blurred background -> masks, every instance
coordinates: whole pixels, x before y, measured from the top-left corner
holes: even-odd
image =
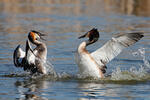
[[[128,99],[132,100],[135,99],[139,100],[145,98],[145,99],[149,98],[150,91],[149,80],[150,80],[149,75],[146,77],[147,72],[143,69],[149,69],[150,46],[150,0],[0,0],[0,76],[0,99],[15,99],[22,100],[34,98],[43,99],[58,99],[62,100],[62,98],[70,100],[70,99],[77,100],[86,100],[93,99],[91,100],[102,99],[119,99],[124,100]],[[91,82],[81,82],[77,80],[73,79],[68,80],[58,81],[44,79],[32,80],[25,77],[27,76],[12,76],[12,73],[19,74],[23,72],[23,70],[14,67],[12,57],[14,50],[20,43],[24,49],[26,39],[28,34],[30,30],[36,30],[49,35],[46,38],[46,42],[48,49],[48,61],[53,64],[55,70],[60,76],[64,73],[70,76],[76,75],[78,71],[78,68],[74,60],[74,54],[78,46],[83,40],[78,40],[79,36],[92,29],[93,28],[97,28],[100,32],[100,38],[98,42],[86,48],[91,52],[99,48],[100,47],[113,36],[118,33],[135,32],[144,32],[145,37],[137,43],[129,48],[125,49],[122,53],[111,62],[107,66],[107,74],[113,73],[113,78],[120,81],[124,79],[129,80],[135,79],[135,81],[124,85],[124,81],[118,85],[119,82],[115,83],[109,83],[110,81],[105,85],[100,82],[95,83]],[[136,75],[133,77],[129,75],[122,76],[122,74],[113,72],[119,66],[120,70],[125,70],[130,73],[135,74],[136,71]],[[141,82],[136,86],[131,85],[139,83],[139,79],[143,80],[145,76],[147,81]],[[135,67],[132,70],[131,67]]]

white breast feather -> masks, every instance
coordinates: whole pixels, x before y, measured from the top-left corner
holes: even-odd
[[[75,56],[79,58],[75,58],[79,60],[76,60],[79,67],[79,74],[82,76],[80,77],[85,77],[92,76],[90,77],[100,78],[99,67],[98,68],[97,63],[96,65],[94,61],[91,61],[91,57],[90,59],[89,55],[85,54],[81,54],[79,55],[79,54]]]

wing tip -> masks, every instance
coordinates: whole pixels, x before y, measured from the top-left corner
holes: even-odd
[[[135,32],[133,33],[128,33],[128,35],[127,36],[132,39],[136,41],[140,40],[143,36],[144,38],[144,33],[142,32]]]

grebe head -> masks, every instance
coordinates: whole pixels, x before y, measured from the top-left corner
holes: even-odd
[[[33,41],[38,41],[39,39],[46,40],[41,36],[46,36],[46,35],[34,30],[31,30],[31,32],[29,32],[28,39],[33,43],[35,42]]]
[[[79,39],[87,37],[88,38],[90,39],[87,41],[87,45],[89,45],[96,42],[99,38],[99,33],[97,29],[93,28],[93,29],[89,31],[83,35],[79,37]]]

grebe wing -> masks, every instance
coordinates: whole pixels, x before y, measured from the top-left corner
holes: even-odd
[[[22,61],[25,56],[25,53],[21,48],[19,44],[14,51],[13,56],[13,61],[15,66],[18,67],[22,67],[21,64],[22,66]]]
[[[102,66],[109,62],[110,61],[119,54],[120,54],[123,49],[135,43],[139,40],[144,36],[143,33],[139,32],[135,33],[133,33],[119,34],[119,35],[115,37],[111,37],[113,38],[107,42],[106,43],[106,44],[102,46],[102,47],[95,51],[91,53],[91,55],[96,61],[100,66]]]

